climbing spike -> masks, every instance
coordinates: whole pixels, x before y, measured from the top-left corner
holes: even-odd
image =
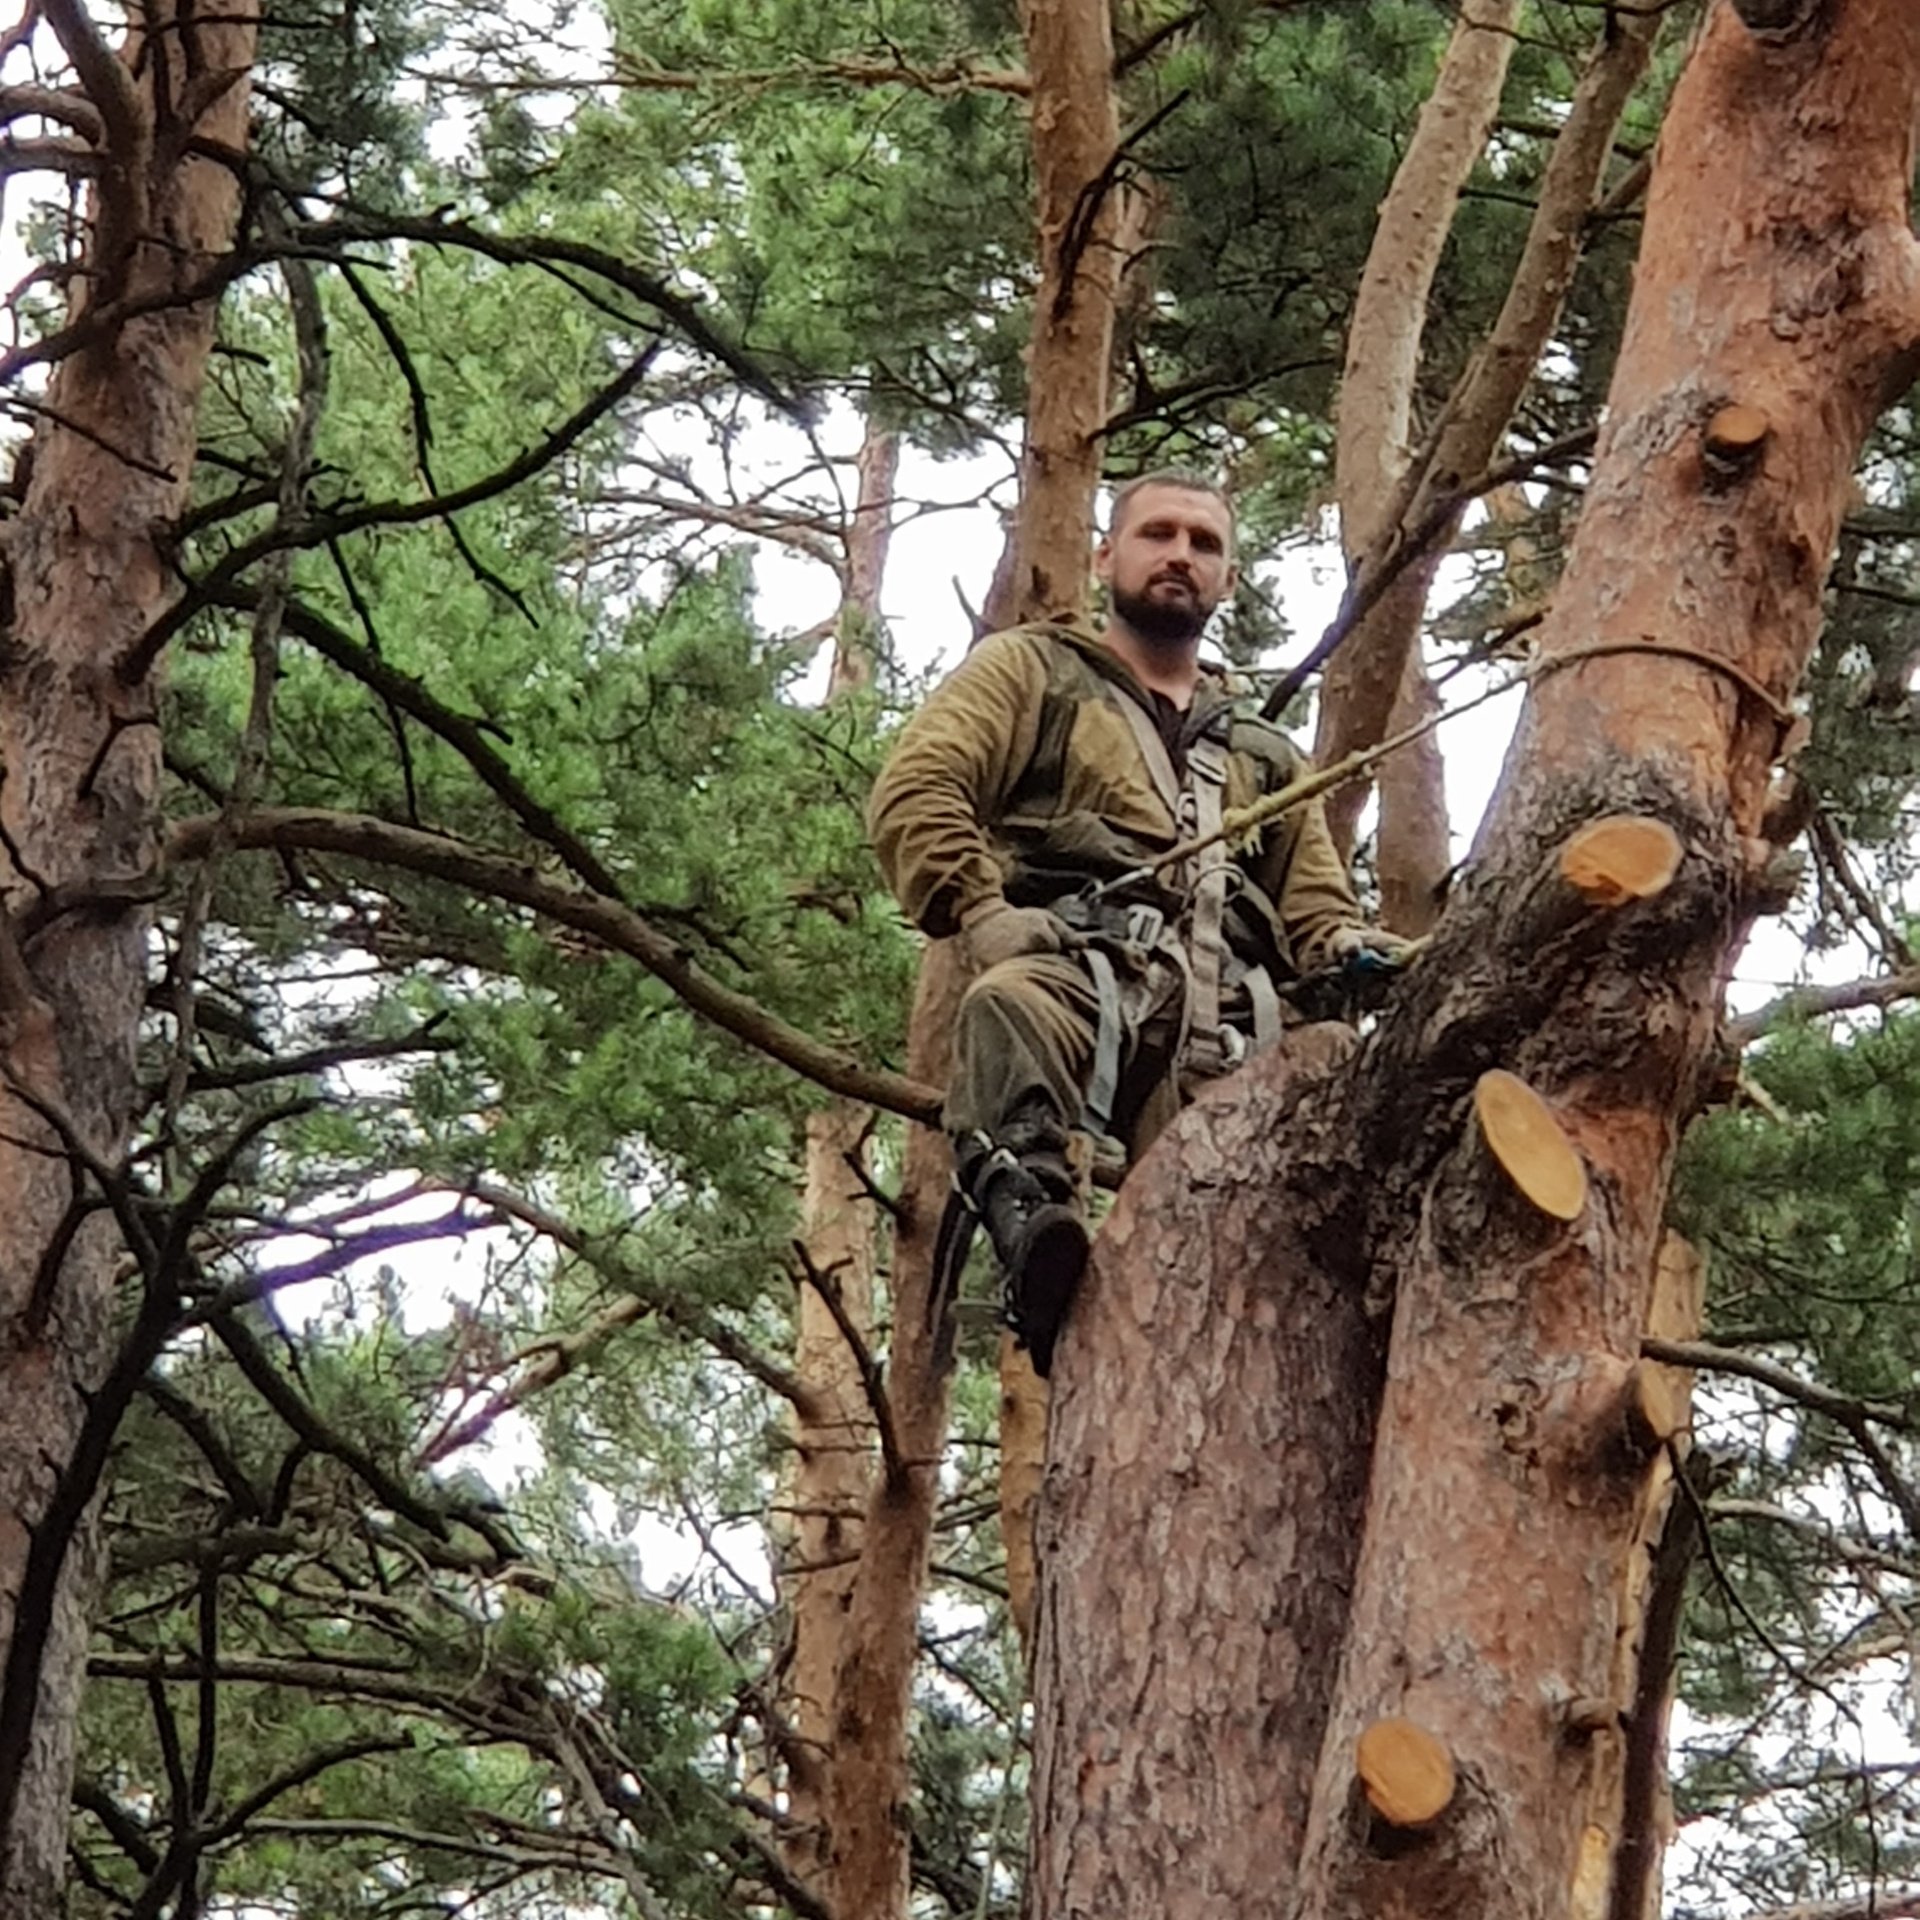
[[[1671,884],[1685,851],[1672,828],[1656,818],[1617,814],[1581,826],[1563,845],[1558,861],[1562,877],[1596,906],[1611,907],[1655,896]]]
[[[1540,1211],[1566,1222],[1578,1218],[1587,1198],[1587,1175],[1579,1155],[1543,1098],[1515,1074],[1495,1068],[1481,1075],[1474,1093],[1475,1111],[1485,1143],[1522,1194]]]
[[[1454,1797],[1456,1778],[1452,1758],[1437,1737],[1405,1717],[1389,1717],[1372,1723],[1359,1735],[1355,1758],[1356,1770],[1370,1807],[1390,1827],[1404,1830],[1428,1827],[1444,1813]]]

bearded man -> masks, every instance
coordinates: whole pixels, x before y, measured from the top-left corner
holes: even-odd
[[[1307,764],[1289,740],[1198,656],[1203,630],[1236,581],[1232,510],[1219,488],[1190,474],[1156,471],[1120,489],[1094,562],[1111,607],[1103,630],[1042,621],[981,641],[905,727],[873,792],[868,823],[883,869],[906,914],[932,938],[960,938],[973,975],[959,1015],[944,1123],[954,1143],[956,1192],[987,1229],[1003,1274],[1003,1315],[1043,1378],[1090,1249],[1081,1179],[1089,1143],[1110,1135],[1133,1158],[1197,1087],[1281,1035],[1283,990],[1302,975],[1401,944],[1364,924],[1317,801],[1283,814],[1230,852],[1220,841],[1152,871],[1156,857],[1217,830],[1223,814],[1297,781]]]

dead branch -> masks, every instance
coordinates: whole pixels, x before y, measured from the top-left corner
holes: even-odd
[[[1725,1031],[1730,1045],[1741,1050],[1785,1025],[1850,1011],[1880,1010],[1920,996],[1920,966],[1873,978],[1857,980],[1828,987],[1806,986],[1793,989],[1756,1011],[1728,1022]]]

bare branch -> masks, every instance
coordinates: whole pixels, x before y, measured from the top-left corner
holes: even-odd
[[[105,122],[99,110],[87,95],[75,90],[26,85],[0,87],[0,124],[9,125],[23,118],[40,118],[68,128],[93,145],[98,146],[105,138]]]
[[[821,1271],[804,1242],[796,1238],[791,1244],[805,1283],[811,1284],[827,1308],[856,1363],[881,1446],[885,1476],[889,1485],[899,1490],[907,1484],[907,1467],[885,1382],[884,1371],[852,1319],[841,1296],[837,1276]]]
[[[1743,1049],[1782,1026],[1845,1012],[1871,1009],[1880,1010],[1920,996],[1920,966],[1869,979],[1862,979],[1828,987],[1806,986],[1793,989],[1756,1011],[1726,1023],[1727,1039],[1737,1049]]]

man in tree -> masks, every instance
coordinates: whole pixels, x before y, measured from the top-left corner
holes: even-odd
[[[1094,563],[1111,601],[1104,630],[1045,621],[985,639],[910,721],[874,789],[869,822],[883,868],[908,915],[932,937],[960,936],[975,977],[961,1006],[946,1113],[961,1200],[985,1225],[1005,1277],[1004,1315],[1043,1378],[1090,1245],[1075,1171],[1087,1144],[1109,1134],[1137,1154],[1194,1088],[1280,1036],[1282,990],[1303,974],[1402,944],[1365,925],[1316,801],[1279,817],[1232,852],[1219,840],[1156,870],[1156,857],[1217,831],[1223,814],[1298,780],[1305,762],[1289,741],[1238,698],[1223,671],[1199,661],[1200,636],[1236,579],[1232,509],[1216,486],[1187,474],[1157,471],[1122,488]]]

